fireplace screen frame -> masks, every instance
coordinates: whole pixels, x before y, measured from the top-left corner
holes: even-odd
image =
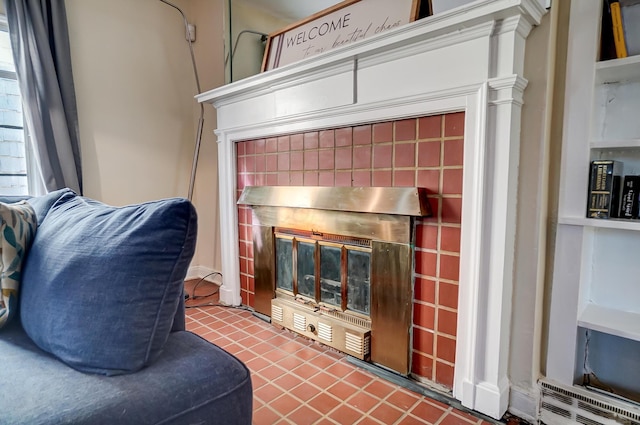
[[[371,307],[371,268],[372,244],[370,239],[344,237],[340,235],[331,235],[308,232],[296,231],[296,229],[288,229],[274,228],[275,245],[275,269],[276,277],[275,281],[276,293],[291,296],[304,302],[313,304],[318,308],[350,314],[370,321]],[[323,298],[323,279],[327,278],[323,271],[324,260],[323,247],[339,249],[338,270],[339,293],[340,303],[333,303]],[[351,288],[350,279],[355,277],[351,271],[351,253],[365,253],[367,258],[366,277],[363,282],[366,286],[359,285],[358,287],[366,292],[366,302],[357,303],[362,306],[359,310],[353,305],[356,301],[351,295]],[[300,243],[313,244],[313,258],[311,259],[313,268],[313,282],[311,286],[312,291],[302,291],[300,271],[301,267],[300,249]],[[291,240],[291,246],[289,262],[285,264],[278,250],[278,240]],[[281,279],[291,279],[291,285],[280,285]],[[290,269],[281,274],[279,272],[286,266]]]
[[[277,299],[275,255],[275,229],[288,228],[317,233],[325,233],[371,240],[370,272],[371,302],[370,320],[371,338],[370,361],[407,376],[410,371],[414,255],[413,244],[415,237],[414,216],[429,216],[430,212],[424,188],[402,188],[272,187],[246,187],[237,203],[251,205],[252,217],[252,236],[254,248],[255,311],[270,317],[272,300]],[[307,337],[314,338],[313,332],[300,332]],[[295,298],[283,296],[291,301]],[[317,314],[323,314],[321,309]]]

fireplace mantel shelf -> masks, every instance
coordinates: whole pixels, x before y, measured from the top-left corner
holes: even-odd
[[[538,0],[477,0],[469,5],[417,21],[367,39],[197,95],[198,102],[213,104],[217,112],[218,159],[221,233],[226,248],[222,251],[222,271],[225,277],[220,293],[221,301],[234,306],[241,303],[240,291],[237,200],[238,196],[235,143],[241,141],[460,111],[465,111],[463,160],[464,164],[458,314],[453,395],[466,406],[499,419],[508,407],[510,386],[508,375],[515,239],[517,186],[520,146],[521,112],[527,80],[523,77],[525,45],[530,31],[539,23],[545,11]]]
[[[465,30],[472,28],[481,31],[492,31],[493,23],[514,16],[520,16],[525,20],[516,25],[524,25],[526,31],[539,22],[545,11],[537,0],[481,0],[462,8],[456,8],[440,14],[424,18],[386,33],[381,33],[375,36],[301,61],[240,80],[195,96],[199,102],[211,103],[217,108],[229,102],[236,102],[244,97],[253,98],[261,92],[271,92],[289,84],[297,85],[306,75],[315,80],[323,74],[330,75],[338,71],[341,66],[351,67],[356,59],[360,66],[365,65],[368,61],[375,62],[377,57],[391,51],[403,55],[410,55],[413,48],[421,50],[425,47],[437,49],[456,44],[461,40],[476,37]],[[386,56],[378,60],[388,61],[390,57]],[[402,48],[407,50],[401,53]]]

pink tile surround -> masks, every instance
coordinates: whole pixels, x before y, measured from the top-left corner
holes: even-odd
[[[414,186],[426,188],[434,216],[416,221],[415,271],[412,374],[452,389],[454,373],[459,275],[460,234],[462,195],[464,112],[407,119],[237,142],[237,177],[238,197],[245,186],[281,185],[312,186]],[[243,304],[254,306],[253,248],[251,238],[251,213],[248,207],[241,205],[238,209],[241,292]]]

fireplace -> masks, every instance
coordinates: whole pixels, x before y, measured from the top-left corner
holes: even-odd
[[[370,361],[405,375],[410,372],[413,281],[414,217],[431,216],[425,190],[421,188],[367,187],[324,187],[248,186],[237,203],[251,205],[255,280],[255,310],[271,317],[272,322],[363,360]]]
[[[236,203],[243,189],[249,186],[367,186],[429,187],[417,181],[439,175],[439,187],[443,189],[444,175],[453,176],[451,185],[458,193],[428,194],[435,217],[448,216],[446,233],[460,241],[441,251],[443,229],[439,230],[436,249],[429,232],[421,234],[427,247],[415,251],[416,274],[420,276],[420,292],[416,284],[413,318],[424,326],[414,326],[412,372],[420,376],[441,377],[461,404],[499,419],[506,410],[514,387],[510,382],[512,311],[515,281],[514,276],[522,105],[527,81],[524,77],[524,50],[530,30],[540,22],[545,10],[537,0],[477,0],[465,6],[417,21],[372,38],[220,87],[198,96],[199,101],[213,104],[217,112],[219,192],[222,272],[225,280],[220,290],[220,301],[232,305],[246,304],[260,309],[259,269],[254,265],[261,251],[254,252],[253,211]],[[446,159],[447,153],[459,153],[460,163],[453,170],[443,163],[440,175],[427,164],[410,172],[403,163],[412,157],[402,137],[405,122],[452,114],[462,118],[464,134],[447,137],[445,128],[439,144],[420,134],[414,141],[419,162],[420,144],[441,149],[439,159]],[[393,123],[395,140],[361,146],[354,140],[357,126]],[[324,131],[335,132],[335,157],[323,158],[323,143],[315,135]],[[451,290],[457,280],[457,291],[435,292],[431,273],[440,273]],[[339,145],[338,131],[353,128],[353,142],[348,146]],[[416,229],[433,224],[430,218],[415,217]],[[276,225],[281,235],[300,230],[288,225]],[[333,168],[323,168],[322,161],[334,159]],[[443,307],[430,305],[432,299],[449,303]],[[298,168],[301,160],[316,168]],[[378,168],[376,152],[385,164]],[[371,159],[370,169],[361,165]],[[349,149],[351,156],[340,154]]]

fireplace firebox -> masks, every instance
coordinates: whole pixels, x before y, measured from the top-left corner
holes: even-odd
[[[300,187],[264,186],[245,188],[238,202],[251,206],[255,263],[256,311],[271,317],[272,322],[363,360],[370,361],[405,375],[410,371],[414,225],[412,218],[430,216],[425,190],[418,188],[366,187]]]

